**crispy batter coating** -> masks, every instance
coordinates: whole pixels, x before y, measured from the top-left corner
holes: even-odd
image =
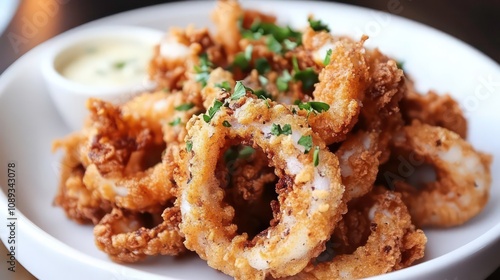
[[[319,74],[319,83],[315,85],[313,94],[314,100],[324,102],[330,105],[330,109],[324,113],[316,115],[311,115],[309,121],[314,131],[318,133],[327,144],[330,144],[344,140],[347,134],[357,122],[368,81],[368,67],[363,55],[364,51],[363,45],[364,39],[360,42],[355,43],[345,40],[341,40],[336,42],[331,54],[330,63],[323,68]]]
[[[179,255],[185,251],[183,244],[183,238],[180,233],[178,227],[180,220],[179,210],[176,208],[166,208],[161,215],[150,214],[146,213],[140,213],[114,208],[111,213],[107,214],[94,228],[95,242],[98,248],[108,254],[113,261],[127,263],[136,262],[149,256],[162,255]]]
[[[60,181],[57,193],[53,203],[63,208],[67,216],[71,219],[79,223],[89,223],[97,224],[103,216],[111,211],[112,204],[95,195],[84,185],[83,180],[85,169],[82,163],[80,155],[80,151],[86,138],[84,133],[79,132],[69,135],[62,139],[54,141],[53,146],[53,151],[63,149],[64,153],[60,165]]]
[[[457,133],[461,138],[465,139],[467,135],[467,122],[459,105],[450,95],[438,95],[435,91],[430,91],[426,94],[423,95],[411,90],[404,96],[401,102],[401,111],[406,123],[409,124],[414,120],[434,126],[439,126]]]
[[[316,264],[312,263],[296,276],[290,277],[292,279],[358,279],[385,273],[409,266],[415,261],[423,257],[425,245],[427,240],[422,231],[415,228],[411,222],[411,218],[405,205],[397,193],[385,191],[379,194],[370,194],[362,199],[358,205],[351,205],[355,209],[360,209],[362,216],[357,215],[358,218],[368,219],[371,232],[365,244],[357,248],[353,253],[336,255],[330,260]],[[347,215],[351,215],[350,209]]]
[[[335,155],[327,150],[322,142],[307,126],[306,119],[292,114],[288,108],[271,102],[267,103],[263,100],[244,97],[234,101],[229,101],[228,107],[222,107],[220,112],[215,114],[209,123],[201,118],[193,118],[188,125],[189,129],[187,141],[192,141],[192,150],[187,158],[189,167],[189,178],[182,188],[179,203],[182,215],[181,231],[186,236],[185,247],[195,251],[212,266],[238,279],[261,279],[267,275],[281,277],[296,274],[324,248],[324,244],[334,229],[331,225],[337,223],[345,209],[342,199],[344,188],[341,183],[338,161]],[[223,201],[224,193],[215,174],[219,154],[227,139],[237,139],[260,148],[265,151],[280,181],[276,188],[279,204],[276,208],[271,226],[250,240],[245,233],[237,234],[237,229],[233,221],[234,209]],[[296,143],[302,136],[310,138],[321,160],[314,166],[312,152],[305,154],[304,147]],[[290,124],[292,132],[290,135],[271,135],[272,123],[281,125]],[[228,121],[232,126],[222,126],[223,121]]]
[[[377,177],[379,162],[378,158],[381,153],[378,146],[378,133],[373,132],[371,133],[361,131],[348,135],[346,140],[342,143],[340,147],[335,153],[339,159],[342,179],[346,189],[344,198],[347,202],[355,198],[360,197],[371,191],[376,178]]]
[[[413,221],[420,226],[450,227],[462,224],[478,214],[485,206],[488,200],[491,183],[490,165],[492,160],[491,156],[477,151],[457,134],[442,127],[432,126],[414,121],[412,125],[404,127],[400,134],[395,136],[394,145],[398,148],[408,151],[421,159],[420,165],[426,163],[434,166],[436,177],[435,181],[423,182],[416,186],[411,186],[405,181],[396,179],[394,183],[396,190],[403,194],[403,199],[410,211]]]

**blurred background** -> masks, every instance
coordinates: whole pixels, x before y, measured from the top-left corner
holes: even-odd
[[[113,14],[146,6],[176,1],[160,0],[105,0],[0,0],[0,33],[2,29],[2,23],[8,19],[7,13],[11,10],[12,3],[19,3],[18,8],[11,21],[0,37],[0,74],[19,57],[37,45],[60,33],[89,21]],[[500,0],[443,0],[439,1],[427,0],[341,0],[324,2],[339,2],[366,7],[391,13],[417,21],[436,28],[462,40],[478,49],[500,63]]]
[[[90,21],[113,14],[142,7],[158,4],[177,1],[155,0],[131,0],[127,1],[119,0],[0,0],[0,74],[21,56],[37,45],[69,29]],[[377,1],[367,0],[322,1],[325,2],[338,2],[370,8],[391,13],[423,23],[445,32],[473,46],[490,57],[498,63],[500,62],[500,0],[443,0],[439,1],[429,0],[381,0]],[[35,279],[21,269],[16,274],[15,279]],[[500,279],[500,271],[498,270],[487,280]],[[0,267],[0,279],[9,279],[4,277],[5,268]],[[0,251],[2,255],[6,254],[5,248],[0,244]]]

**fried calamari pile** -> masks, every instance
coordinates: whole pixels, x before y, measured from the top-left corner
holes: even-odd
[[[465,223],[483,209],[489,197],[491,156],[477,151],[465,140],[467,123],[458,103],[447,95],[418,93],[397,62],[376,49],[365,49],[366,35],[358,40],[332,35],[329,26],[311,16],[303,30],[277,25],[274,16],[243,8],[234,0],[220,0],[212,14],[217,33],[193,27],[173,28],[158,45],[150,65],[150,76],[158,85],[158,91],[144,93],[120,105],[94,99],[88,100],[89,117],[82,130],[54,142],[54,149],[64,149],[61,178],[55,204],[63,208],[68,217],[80,223],[93,223],[96,246],[118,262],[135,262],[154,255],[178,255],[188,250],[194,251],[212,267],[238,279],[349,279],[373,276],[408,267],[423,257],[427,240],[420,226],[451,227]],[[400,169],[401,161],[409,162],[414,169],[431,169],[435,176],[424,180]]]

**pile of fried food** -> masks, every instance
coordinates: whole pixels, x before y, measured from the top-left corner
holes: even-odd
[[[64,209],[68,217],[80,223],[93,223],[96,245],[116,262],[131,263],[156,255],[179,255],[189,250],[194,251],[211,266],[237,279],[291,278],[296,279],[347,279],[367,277],[405,268],[423,257],[427,239],[420,227],[448,227],[460,225],[478,214],[487,203],[491,181],[490,170],[491,157],[476,150],[465,140],[467,124],[458,103],[449,96],[430,92],[424,95],[417,93],[398,63],[377,50],[363,48],[366,35],[359,40],[331,35],[328,25],[310,16],[307,27],[300,31],[277,25],[274,16],[243,8],[234,0],[220,0],[212,15],[217,29],[214,36],[206,29],[172,29],[157,47],[150,65],[150,75],[158,84],[158,92],[140,94],[124,104],[117,105],[91,98],[87,104],[91,115],[82,130],[54,142],[54,149],[63,149],[61,181],[54,203]],[[415,176],[421,168],[431,170],[432,176]]]

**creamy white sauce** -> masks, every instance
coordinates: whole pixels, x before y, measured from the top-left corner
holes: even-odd
[[[139,83],[147,79],[147,68],[149,61],[153,55],[153,47],[144,43],[128,41],[103,41],[85,47],[85,49],[78,53],[61,69],[60,73],[67,78],[71,80],[85,85],[94,86],[109,86],[130,85]]]

